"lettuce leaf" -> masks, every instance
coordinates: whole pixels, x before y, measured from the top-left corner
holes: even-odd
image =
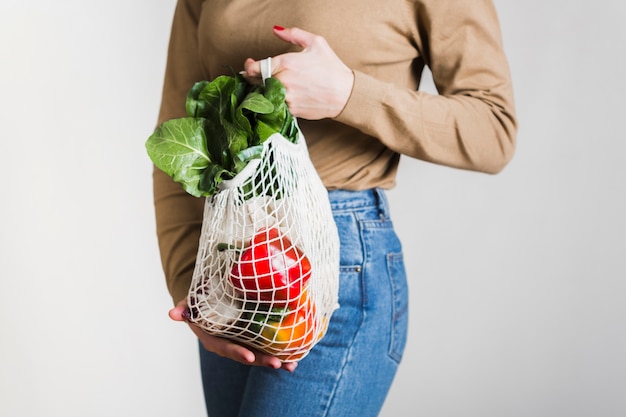
[[[197,197],[205,197],[214,194],[222,180],[232,178],[243,169],[250,160],[260,158],[263,143],[274,133],[280,133],[293,143],[297,142],[297,128],[295,120],[289,111],[285,101],[285,89],[278,79],[268,78],[263,86],[250,85],[241,75],[216,77],[213,81],[198,81],[188,92],[185,105],[187,117],[169,120],[160,125],[146,141],[146,149],[155,166],[181,185],[186,192]]]

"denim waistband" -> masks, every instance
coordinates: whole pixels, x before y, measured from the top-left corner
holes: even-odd
[[[388,200],[385,191],[380,188],[374,188],[360,191],[342,190],[330,190],[328,193],[332,210],[346,210],[370,208],[377,208],[380,212],[380,214],[387,218],[390,217]]]

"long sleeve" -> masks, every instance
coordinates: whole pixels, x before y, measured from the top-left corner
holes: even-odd
[[[511,158],[515,146],[516,122],[512,88],[508,64],[503,51],[499,23],[492,0],[425,0],[415,2],[414,15],[408,17],[417,20],[414,41],[424,62],[431,70],[439,95],[409,90],[356,71],[353,92],[343,112],[337,117],[338,121],[357,128],[366,134],[376,137],[393,151],[434,163],[465,169],[493,173],[499,172]]]
[[[182,187],[158,169],[154,167],[153,180],[154,200],[158,241],[162,263],[169,291],[175,303],[182,299],[187,295],[192,276],[201,228],[204,199],[195,198],[185,192]],[[185,116],[185,100],[187,92],[194,82],[203,79],[202,67],[198,59],[197,28],[202,1],[196,0],[180,0],[176,7],[172,27],[159,121],[161,123],[172,118]]]

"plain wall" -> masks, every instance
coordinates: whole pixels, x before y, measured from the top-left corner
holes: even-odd
[[[410,279],[411,305],[410,335],[404,361],[381,416],[478,417],[623,417],[626,413],[626,266],[625,129],[624,124],[626,1],[578,2],[551,0],[517,2],[496,1],[514,81],[520,127],[516,157],[500,175],[492,176],[440,167],[407,158],[402,160],[397,187],[389,193],[395,223],[403,241]],[[157,2],[146,0],[95,2],[72,0],[23,2],[2,0],[0,7],[0,164],[4,185],[0,206],[0,416],[105,417],[204,415],[195,342],[189,330],[166,317],[170,305],[158,256],[151,196],[151,165],[143,146],[156,121],[174,1]]]

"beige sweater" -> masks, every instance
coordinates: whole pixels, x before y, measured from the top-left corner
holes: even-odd
[[[297,27],[324,36],[341,59],[354,71],[355,81],[351,95],[341,114],[334,119],[315,121],[298,120],[306,138],[312,160],[327,188],[362,189],[373,187],[393,188],[400,154],[447,166],[490,173],[500,172],[514,152],[516,123],[510,74],[503,48],[497,15],[492,0],[291,0],[287,2],[236,0],[179,0],[173,22],[159,123],[172,118],[185,116],[185,95],[194,82],[230,73],[228,66],[241,71],[245,58],[259,59],[298,49],[275,38],[272,26]],[[187,293],[195,261],[204,201],[188,195],[160,171],[154,170],[154,189],[158,237],[165,274],[174,302],[182,299]],[[424,65],[430,67],[439,95],[431,95],[417,90]]]

